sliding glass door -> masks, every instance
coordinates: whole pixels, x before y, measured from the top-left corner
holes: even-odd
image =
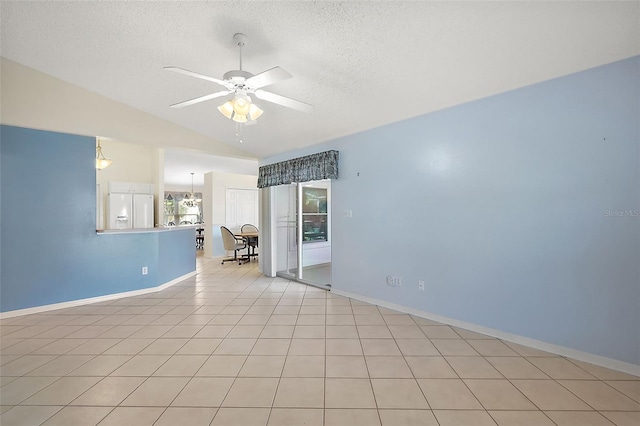
[[[277,275],[309,284],[325,287],[331,286],[331,248],[330,179],[299,184],[283,185],[276,187],[276,249]]]

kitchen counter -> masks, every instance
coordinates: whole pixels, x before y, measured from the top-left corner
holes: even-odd
[[[149,228],[127,229],[115,229],[95,230],[98,235],[128,234],[149,233],[175,231],[189,229],[201,228],[205,225],[201,224],[195,224],[193,225],[165,226],[161,227]]]

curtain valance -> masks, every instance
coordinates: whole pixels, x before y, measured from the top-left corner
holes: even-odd
[[[262,188],[296,182],[303,182],[326,179],[338,179],[338,161],[339,153],[335,150],[331,150],[276,163],[259,167],[258,188]]]

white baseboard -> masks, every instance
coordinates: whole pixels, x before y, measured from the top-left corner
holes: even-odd
[[[10,311],[0,313],[0,319],[5,319],[25,315],[39,313],[90,304],[128,297],[130,297],[153,293],[166,289],[186,279],[196,275],[196,271],[193,271],[168,282],[162,284],[158,286],[137,290],[89,298],[70,301]]]
[[[640,365],[625,362],[561,346],[490,328],[471,323],[466,322],[400,305],[332,288],[331,292],[338,295],[373,304],[397,311],[406,313],[450,325],[529,347],[578,360],[640,377]]]

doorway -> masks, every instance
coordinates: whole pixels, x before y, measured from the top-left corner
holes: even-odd
[[[276,204],[276,275],[281,277],[324,288],[330,288],[331,281],[331,180],[326,180],[277,186],[275,190]]]

